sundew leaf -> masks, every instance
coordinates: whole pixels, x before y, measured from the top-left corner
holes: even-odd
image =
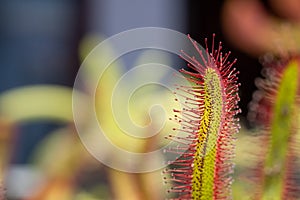
[[[182,110],[173,110],[176,114],[174,120],[180,124],[181,128],[175,130],[187,133],[185,138],[171,135],[167,138],[190,146],[183,153],[181,148],[171,148],[168,152],[181,154],[180,158],[176,160],[170,168],[165,170],[165,173],[171,174],[171,179],[165,178],[167,182],[174,182],[173,187],[170,188],[169,192],[175,194],[175,199],[231,199],[231,188],[233,167],[234,145],[235,135],[239,129],[238,120],[235,116],[240,112],[237,104],[239,100],[238,94],[237,71],[231,67],[235,62],[227,62],[230,52],[223,55],[221,51],[222,46],[220,42],[217,50],[214,50],[214,42],[210,53],[206,44],[206,49],[203,53],[199,45],[189,37],[201,59],[203,60],[197,61],[193,55],[189,55],[183,52],[182,57],[188,62],[188,66],[196,72],[181,70],[184,74],[188,75],[187,79],[195,84],[192,86],[182,86],[177,89],[187,96]]]
[[[263,199],[267,199],[271,197],[281,197],[284,187],[284,177],[287,169],[284,165],[287,161],[287,155],[289,147],[289,139],[291,136],[291,129],[293,117],[295,113],[293,113],[295,104],[297,91],[298,87],[298,67],[295,61],[288,64],[287,68],[285,69],[283,73],[281,82],[278,88],[278,91],[273,111],[274,114],[271,123],[271,139],[269,148],[269,152],[266,156],[265,170],[268,173],[266,177],[265,184],[265,193]]]

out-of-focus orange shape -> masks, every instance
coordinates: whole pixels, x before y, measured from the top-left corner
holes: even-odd
[[[298,0],[269,0],[272,7],[275,10],[282,16],[296,23],[300,23],[300,1]]]
[[[27,200],[72,200],[73,198],[74,191],[73,188],[74,188],[73,181],[70,179],[58,178],[54,178],[45,185],[41,187],[43,187],[39,192],[31,197],[24,199]]]
[[[232,0],[228,0],[224,5],[222,16],[223,24],[223,29],[227,37],[234,45],[250,54],[256,55],[260,55],[273,49],[272,41],[273,36],[272,23],[271,19],[268,15],[261,4],[255,0],[250,1]]]
[[[256,0],[227,0],[224,5],[222,15],[222,23],[224,34],[231,43],[241,50],[256,57],[267,53],[280,54],[288,52],[298,52],[300,48],[300,42],[298,38],[300,31],[300,1],[294,2],[295,0],[282,1],[278,0],[272,0],[271,5],[279,10],[278,12],[284,13],[289,12],[287,15],[282,14],[282,16],[290,17],[286,19],[279,18],[273,15],[266,10],[260,1]],[[298,8],[290,8],[295,6]]]

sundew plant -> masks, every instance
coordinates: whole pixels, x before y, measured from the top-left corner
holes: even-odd
[[[185,97],[185,102],[181,102],[184,107],[180,110],[174,110],[175,114],[174,119],[181,125],[180,129],[174,130],[184,132],[186,136],[182,137],[170,134],[168,138],[179,143],[188,145],[188,149],[183,149],[179,147],[172,148],[168,151],[175,153],[179,153],[180,157],[164,172],[167,174],[165,181],[173,184],[168,191],[173,199],[231,199],[231,192],[232,176],[234,164],[232,160],[234,156],[235,144],[235,135],[239,129],[238,118],[235,117],[240,111],[238,104],[239,100],[238,91],[239,85],[237,75],[239,73],[236,69],[232,67],[237,61],[229,61],[230,52],[223,54],[221,50],[222,46],[221,41],[215,50],[214,43],[215,34],[213,35],[211,51],[207,44],[207,39],[205,39],[206,49],[202,51],[198,43],[189,36],[188,37],[197,51],[201,60],[197,60],[195,55],[189,55],[182,51],[182,57],[188,64],[189,70],[184,69],[180,70],[186,77],[191,82],[191,86],[178,86],[178,92]]]

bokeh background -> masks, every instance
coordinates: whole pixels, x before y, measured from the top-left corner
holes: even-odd
[[[224,51],[232,51],[232,59],[239,58],[235,66],[240,72],[239,80],[242,84],[240,90],[240,105],[242,109],[241,118],[243,127],[247,132],[252,128],[246,118],[250,99],[255,88],[254,79],[260,75],[261,65],[259,61],[266,53],[275,53],[297,48],[297,39],[293,39],[299,32],[300,12],[298,2],[288,0],[284,7],[280,0],[249,1],[231,0],[194,1],[190,0],[154,0],[149,1],[127,0],[30,0],[26,1],[16,0],[1,0],[0,7],[0,145],[1,176],[2,188],[7,198],[13,200],[22,199],[55,200],[84,199],[164,199],[165,189],[160,172],[151,174],[128,174],[109,169],[91,157],[79,141],[72,119],[71,100],[72,86],[81,63],[90,50],[104,39],[120,32],[134,28],[151,26],[164,27],[188,34],[204,46],[204,37],[211,39],[213,33],[216,33],[216,41],[223,41]],[[127,57],[124,65],[119,67],[128,69],[137,61],[137,55]],[[181,69],[183,63],[173,63],[172,67]],[[111,75],[117,77],[118,72],[114,71]]]

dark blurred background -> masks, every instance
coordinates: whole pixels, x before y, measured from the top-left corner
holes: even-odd
[[[79,43],[86,33],[99,33],[108,37],[122,31],[137,27],[150,26],[159,26],[177,30],[187,34],[188,33],[202,45],[205,37],[211,38],[213,32],[217,34],[216,39],[224,42],[224,51],[232,50],[232,58],[238,58],[237,68],[241,71],[240,78],[242,83],[241,90],[241,106],[243,111],[242,115],[245,116],[247,112],[247,104],[255,87],[253,81],[260,71],[260,65],[255,57],[250,56],[240,51],[230,44],[222,32],[221,17],[221,12],[224,2],[220,0],[204,1],[168,1],[164,2],[156,1],[147,2],[143,1],[102,1],[90,0],[86,1],[74,0],[67,0],[63,1],[53,0],[36,1],[2,0],[0,7],[0,27],[1,77],[0,92],[16,87],[32,84],[59,84],[72,86],[77,71],[80,65],[78,54]]]
[[[63,1],[53,0],[45,0],[41,1],[33,0],[24,2],[20,0],[2,0],[0,7],[0,25],[1,77],[0,92],[16,87],[33,84],[58,84],[72,86],[80,63],[78,52],[79,45],[84,36],[91,33],[97,33],[108,37],[114,34],[133,28],[147,26],[160,26],[191,34],[201,45],[206,37],[211,38],[212,33],[216,33],[217,39],[223,42],[225,51],[232,50],[232,57],[239,60],[237,66],[241,72],[240,79],[242,83],[241,91],[242,99],[240,104],[244,111],[242,115],[246,114],[250,94],[254,89],[253,79],[257,76],[261,68],[257,58],[238,49],[229,42],[222,28],[222,12],[225,2],[231,2],[222,0],[202,1],[182,1],[178,0],[161,2],[157,0],[149,2],[143,1],[124,1],[68,0]],[[274,11],[269,0],[257,0],[270,15],[286,19],[279,13]],[[242,14],[239,18],[243,18]]]

